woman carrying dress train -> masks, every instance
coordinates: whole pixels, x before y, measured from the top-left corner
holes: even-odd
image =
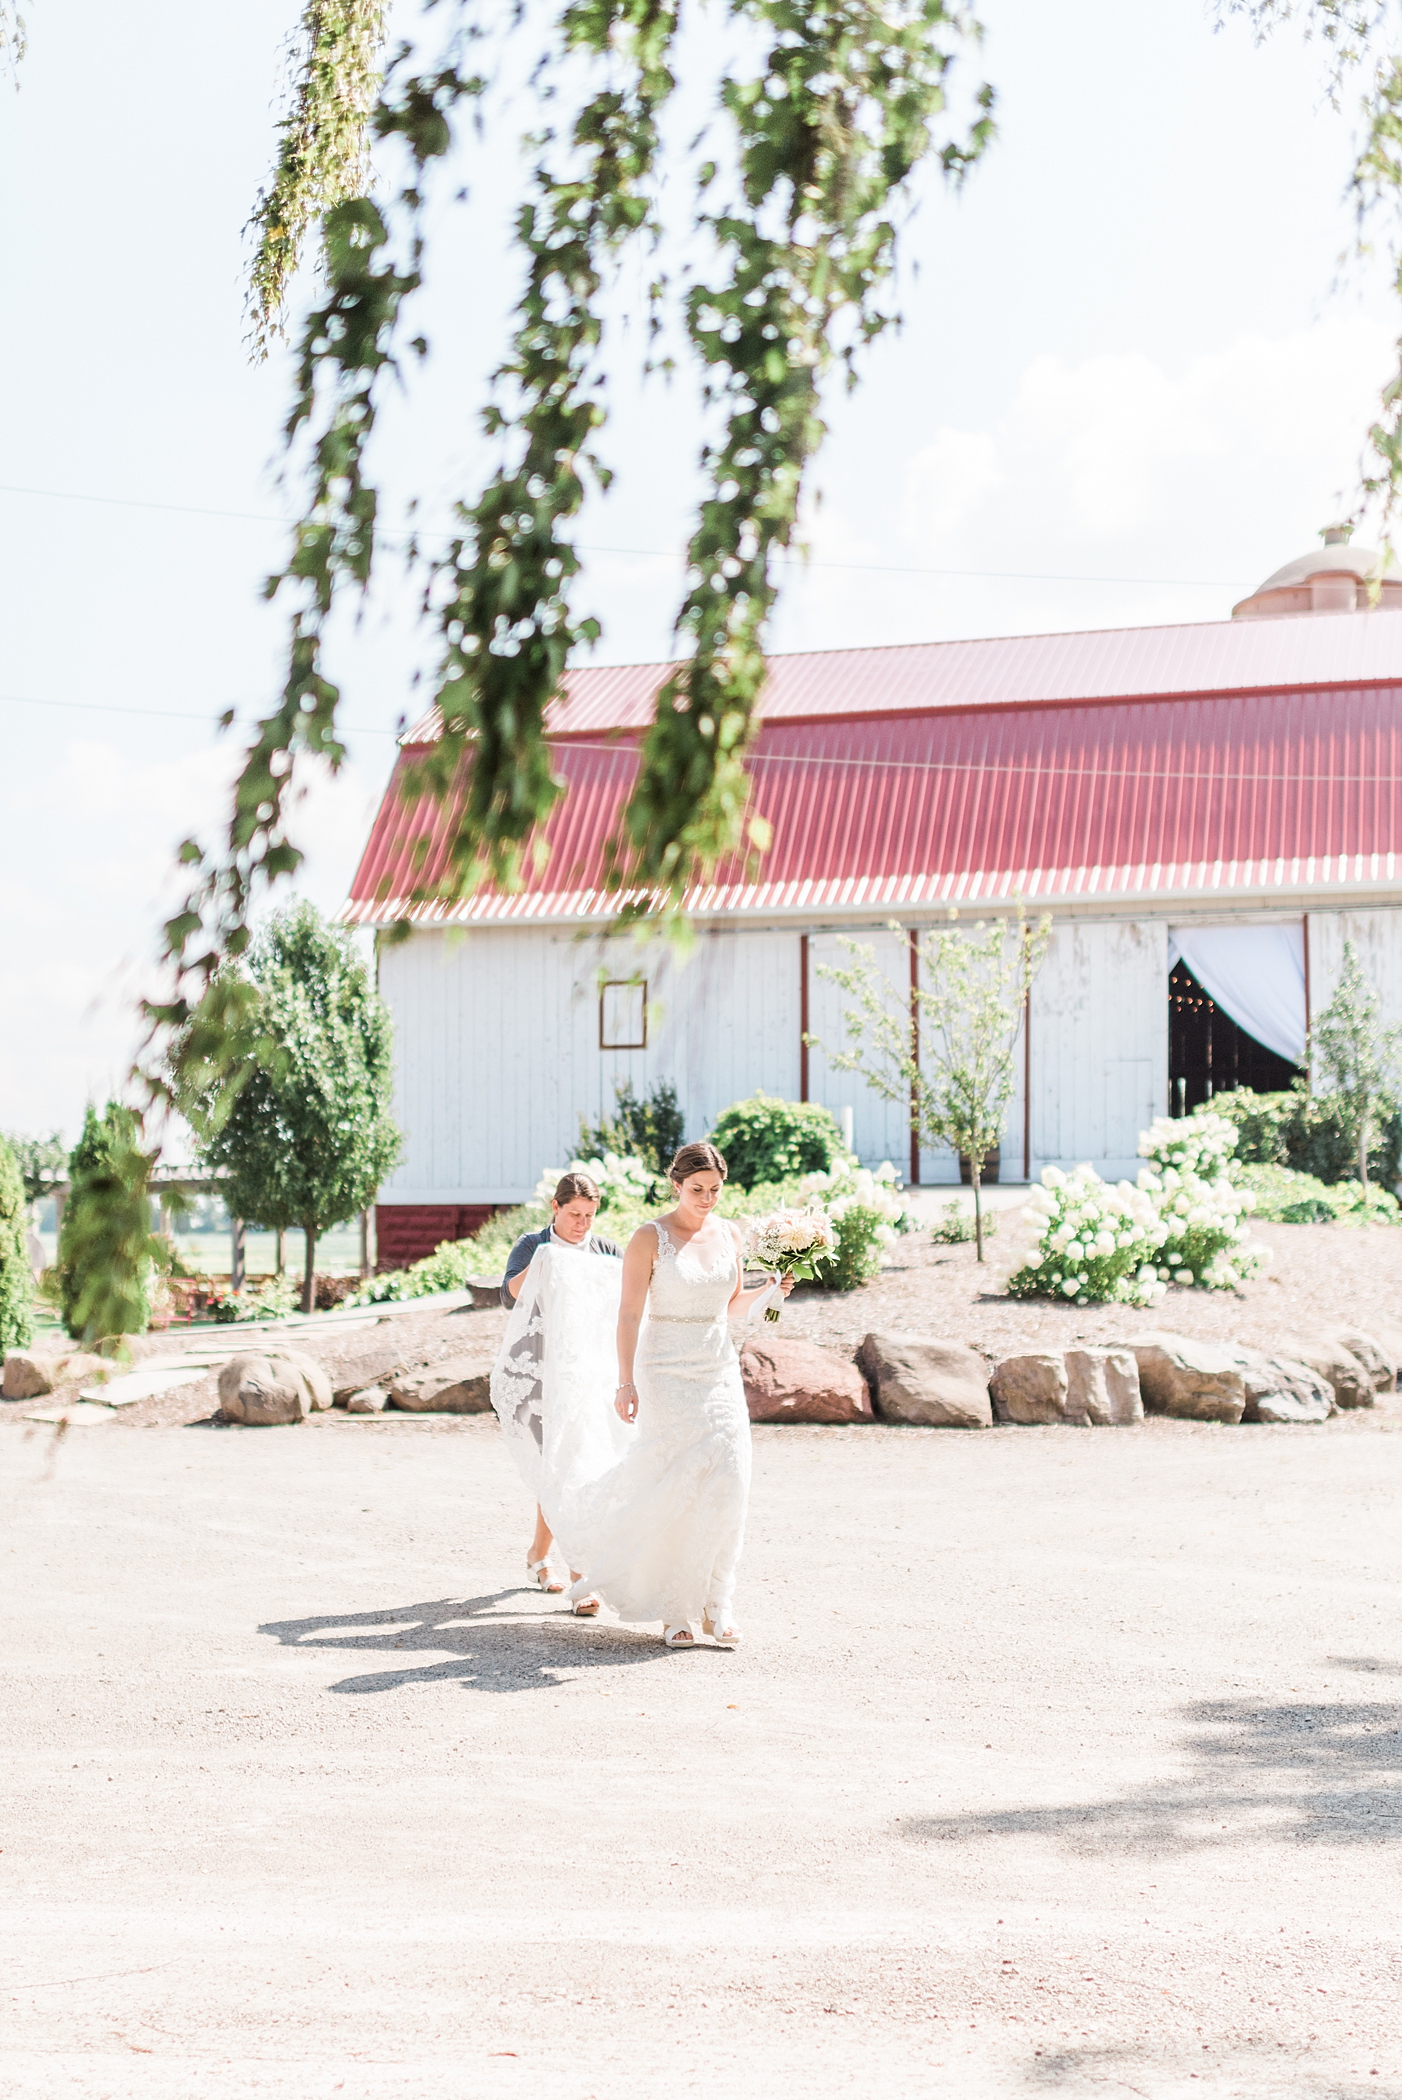
[[[726,1162],[714,1146],[705,1142],[683,1145],[669,1168],[676,1207],[634,1233],[625,1252],[617,1332],[618,1384],[614,1408],[622,1421],[635,1425],[635,1442],[590,1498],[583,1569],[573,1594],[598,1594],[626,1621],[663,1623],[663,1640],[671,1647],[694,1645],[696,1623],[725,1646],[738,1643],[733,1594],[744,1537],[751,1472],[750,1424],[730,1321],[748,1316],[775,1286],[745,1290],[740,1229],[715,1214],[726,1176]]]
[[[570,1593],[576,1607],[601,1597],[625,1622],[657,1623],[668,1647],[693,1646],[698,1624],[729,1646],[738,1640],[733,1593],[745,1526],[751,1467],[750,1427],[731,1324],[770,1300],[775,1286],[744,1290],[739,1229],[715,1215],[727,1170],[713,1145],[683,1145],[669,1169],[676,1207],[634,1233],[621,1266],[583,1244],[564,1246],[544,1235],[521,1274],[513,1312],[491,1380],[491,1398],[516,1463],[576,1576]]]

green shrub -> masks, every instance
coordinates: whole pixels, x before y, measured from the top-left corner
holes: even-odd
[[[0,1351],[26,1347],[33,1337],[32,1314],[34,1286],[28,1255],[28,1216],[23,1179],[10,1145],[0,1137]]]
[[[132,1111],[110,1101],[101,1117],[89,1104],[82,1133],[68,1160],[70,1193],[64,1208],[57,1261],[61,1316],[69,1334],[90,1344],[114,1341],[124,1334],[144,1332],[150,1322],[152,1281],[165,1249],[150,1229],[150,1210],[146,1184],[149,1161],[139,1149],[139,1127]]]
[[[630,1080],[615,1082],[615,1114],[592,1128],[581,1116],[579,1152],[588,1157],[611,1154],[642,1159],[655,1173],[665,1174],[684,1137],[684,1118],[677,1100],[675,1087],[669,1082],[657,1082],[642,1099],[636,1095]]]
[[[830,1169],[846,1153],[841,1132],[831,1112],[817,1104],[789,1102],[760,1093],[744,1101],[736,1102],[723,1111],[709,1135],[726,1160],[730,1182],[748,1190],[762,1183],[778,1183],[792,1176]]]
[[[1259,1094],[1244,1088],[1215,1096],[1210,1109],[1228,1118],[1238,1130],[1236,1157],[1243,1164],[1283,1166],[1329,1185],[1354,1179],[1357,1171],[1357,1132],[1350,1106],[1340,1095],[1310,1095],[1301,1081],[1289,1091]],[[1369,1174],[1387,1187],[1394,1186],[1402,1173],[1402,1108],[1384,1102],[1374,1114],[1374,1143],[1369,1155]]]
[[[976,1236],[976,1222],[972,1208],[967,1209],[956,1199],[943,1205],[936,1221],[927,1228],[931,1239],[938,1244],[961,1244],[974,1241]],[[985,1240],[997,1234],[998,1216],[996,1210],[984,1210],[982,1220],[982,1232]]]
[[[837,1250],[831,1260],[818,1267],[814,1275],[817,1287],[825,1291],[847,1291],[864,1285],[878,1274],[882,1265],[884,1247],[891,1235],[891,1228],[880,1211],[855,1202],[840,1209],[833,1219],[837,1237]]]
[[[1370,1184],[1366,1192],[1356,1180],[1327,1184],[1316,1177],[1275,1164],[1255,1163],[1242,1167],[1236,1179],[1254,1193],[1256,1217],[1270,1221],[1291,1223],[1402,1224],[1402,1206],[1391,1192]]]

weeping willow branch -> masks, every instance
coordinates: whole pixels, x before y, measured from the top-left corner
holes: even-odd
[[[185,904],[165,925],[165,954],[175,976],[171,997],[143,1008],[152,1033],[180,1043],[175,1099],[193,1063],[216,1056],[225,1018],[207,1002],[223,960],[241,955],[250,941],[249,912],[256,888],[295,871],[303,856],[289,837],[286,818],[295,762],[302,756],[320,759],[334,772],[345,755],[334,725],[340,693],[321,668],[324,631],[340,592],[366,590],[373,570],[378,495],[366,474],[365,450],[374,431],[382,383],[400,369],[394,343],[404,304],[420,283],[419,185],[428,164],[448,151],[452,111],[459,99],[482,92],[481,79],[452,67],[435,75],[409,77],[381,98],[376,119],[378,131],[404,140],[415,170],[415,184],[400,199],[410,216],[405,255],[396,262],[386,221],[370,199],[349,199],[324,215],[327,298],[307,318],[301,339],[293,407],[286,425],[287,440],[311,439],[307,502],[285,568],[267,581],[267,596],[295,593],[287,673],[277,708],[262,722],[239,775],[225,851],[211,861],[193,838],[179,849],[182,863],[200,871]],[[149,1092],[171,1098],[163,1066],[144,1073]],[[421,337],[407,346],[417,356],[427,349]]]
[[[581,565],[569,533],[590,484],[606,489],[610,476],[593,449],[593,435],[606,419],[602,375],[595,367],[603,330],[597,304],[605,269],[633,237],[657,232],[650,187],[659,146],[658,117],[675,84],[667,61],[678,24],[675,0],[575,0],[560,17],[557,42],[562,56],[592,55],[605,70],[604,85],[584,103],[562,140],[547,134],[515,229],[527,271],[507,358],[494,377],[499,399],[486,413],[487,428],[504,440],[504,464],[475,502],[458,507],[465,530],[436,567],[428,595],[445,644],[436,694],[444,732],[409,784],[443,796],[464,776],[467,788],[437,894],[458,894],[487,877],[507,887],[519,886],[523,850],[561,793],[544,735],[545,709],[558,691],[571,651],[599,635],[596,621],[573,614],[569,588]]]
[[[27,48],[27,35],[25,19],[11,0],[0,0],[0,72],[10,71],[18,88],[18,70]]]
[[[287,299],[310,225],[325,212],[368,191],[370,183],[369,134],[381,80],[386,0],[307,0],[291,47],[292,108],[280,126],[282,138],[273,179],[259,196],[248,226],[257,238],[248,299],[252,338],[259,356],[266,356],[272,338],[282,334]]]
[[[682,319],[725,433],[701,462],[709,480],[676,629],[689,659],[666,693],[609,866],[608,880],[670,903],[744,837],[744,753],[753,734],[775,553],[791,545],[808,468],[822,437],[820,389],[835,360],[847,362],[893,319],[881,302],[912,172],[931,149],[954,53],[979,32],[971,16],[942,0],[732,0],[731,14],[762,31],[767,55],[753,77],[721,79],[717,98],[732,135],[735,192],[723,209],[707,206],[711,170],[692,222],[719,259],[715,282],[693,285]],[[628,244],[658,239],[659,120],[670,96],[679,0],[566,0],[534,84],[548,113],[585,82],[573,111],[534,136],[534,165],[515,227],[525,282],[485,419],[502,461],[482,492],[458,505],[461,531],[429,570],[423,603],[443,642],[436,692],[444,733],[413,781],[441,798],[462,785],[453,840],[432,894],[461,894],[485,877],[511,887],[559,794],[543,724],[572,652],[599,632],[572,604],[579,563],[572,530],[587,491],[610,480],[593,447],[605,414],[600,293]],[[377,500],[366,462],[384,385],[399,372],[404,311],[422,282],[421,176],[451,149],[459,104],[485,90],[463,56],[480,31],[465,27],[438,73],[386,79],[373,129],[408,146],[416,171],[396,213],[366,197],[345,198],[323,214],[327,292],[303,330],[288,439],[308,446],[310,484],[289,560],[268,589],[294,595],[286,682],[243,765],[225,851],[210,862],[194,840],[181,849],[197,884],[165,930],[177,988],[147,1015],[155,1029],[184,1030],[224,958],[243,952],[255,887],[293,872],[302,858],[288,831],[289,785],[300,758],[339,766],[338,691],[322,668],[323,635],[342,593],[367,590],[374,562]],[[987,89],[968,133],[942,146],[944,172],[957,181],[992,136]],[[317,88],[321,109],[336,103],[329,76],[349,75],[341,103],[355,103],[363,58],[342,48]]]
[[[855,355],[896,317],[876,301],[892,270],[900,214],[909,178],[932,144],[932,122],[946,108],[946,77],[957,49],[979,31],[965,11],[934,0],[894,7],[847,0],[752,0],[741,8],[773,37],[763,71],[748,79],[725,78],[721,95],[739,144],[740,195],[728,209],[700,214],[728,268],[719,282],[692,287],[686,305],[687,335],[706,373],[706,399],[726,404],[725,438],[701,459],[711,483],[689,551],[689,586],[676,626],[689,658],[664,688],[611,861],[611,881],[660,890],[676,903],[694,877],[744,845],[761,852],[770,841],[762,819],[746,821],[745,761],[764,677],[763,634],[776,597],[773,557],[792,543],[811,462],[826,432],[820,413],[821,386],[837,356],[855,384]],[[992,138],[991,91],[983,89],[969,136],[942,149],[944,171],[958,181]]]

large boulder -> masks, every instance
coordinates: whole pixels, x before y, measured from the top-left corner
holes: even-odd
[[[1300,1362],[1251,1350],[1239,1350],[1246,1398],[1243,1421],[1276,1424],[1315,1423],[1327,1420],[1336,1410],[1332,1387],[1319,1373]]]
[[[51,1392],[55,1381],[53,1361],[25,1351],[11,1351],[5,1355],[3,1374],[3,1399],[18,1401],[44,1396]]]
[[[261,1352],[247,1352],[231,1358],[221,1369],[218,1382],[220,1408],[227,1419],[249,1426],[275,1426],[299,1421],[315,1410],[332,1405],[330,1384],[321,1368],[299,1352],[269,1349]]]
[[[1281,1354],[1308,1367],[1322,1376],[1332,1388],[1337,1406],[1341,1409],[1370,1408],[1375,1404],[1375,1389],[1372,1377],[1359,1359],[1339,1341],[1321,1338],[1311,1342],[1290,1342],[1282,1346]]]
[[[772,1328],[767,1335],[747,1339],[739,1356],[748,1409],[751,1421],[842,1423],[874,1419],[867,1383],[853,1363],[803,1339],[777,1334]]]
[[[1127,1345],[1137,1361],[1143,1403],[1147,1410],[1180,1418],[1240,1423],[1245,1409],[1245,1390],[1240,1350],[1161,1331],[1130,1339]]]
[[[388,1387],[391,1406],[406,1411],[436,1413],[466,1413],[491,1411],[490,1386],[491,1361],[483,1357],[453,1359],[422,1370],[396,1375]]]
[[[1114,1426],[1142,1422],[1144,1414],[1138,1363],[1131,1349],[1112,1347],[1085,1347],[1065,1351],[1067,1381],[1066,1420],[1100,1426]]]
[[[1395,1387],[1399,1362],[1394,1343],[1387,1337],[1353,1327],[1338,1327],[1330,1331],[1329,1339],[1338,1342],[1362,1365],[1372,1384],[1375,1393],[1392,1391]]]
[[[1057,1352],[1029,1352],[1003,1359],[996,1364],[990,1384],[994,1412],[999,1420],[1022,1424],[1065,1423],[1067,1417],[1067,1369],[1062,1355]]]
[[[885,1331],[869,1333],[860,1346],[857,1362],[871,1387],[875,1412],[882,1419],[901,1423],[968,1428],[991,1426],[992,1416],[986,1360],[976,1351],[955,1343]]]

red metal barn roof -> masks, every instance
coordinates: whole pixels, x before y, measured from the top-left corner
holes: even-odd
[[[732,865],[687,900],[695,913],[912,909],[943,905],[1199,896],[1393,881],[1402,849],[1402,616],[1365,614],[775,658],[751,766],[753,808],[773,825],[774,841],[753,879]],[[459,902],[410,901],[441,873],[451,809],[401,801],[400,784],[415,747],[403,751],[354,882],[346,916],[361,923],[608,918],[619,901],[599,888],[600,853],[634,776],[637,729],[647,722],[664,666],[577,672],[555,714],[557,768],[568,789],[547,826],[548,864],[514,895],[486,888]]]

